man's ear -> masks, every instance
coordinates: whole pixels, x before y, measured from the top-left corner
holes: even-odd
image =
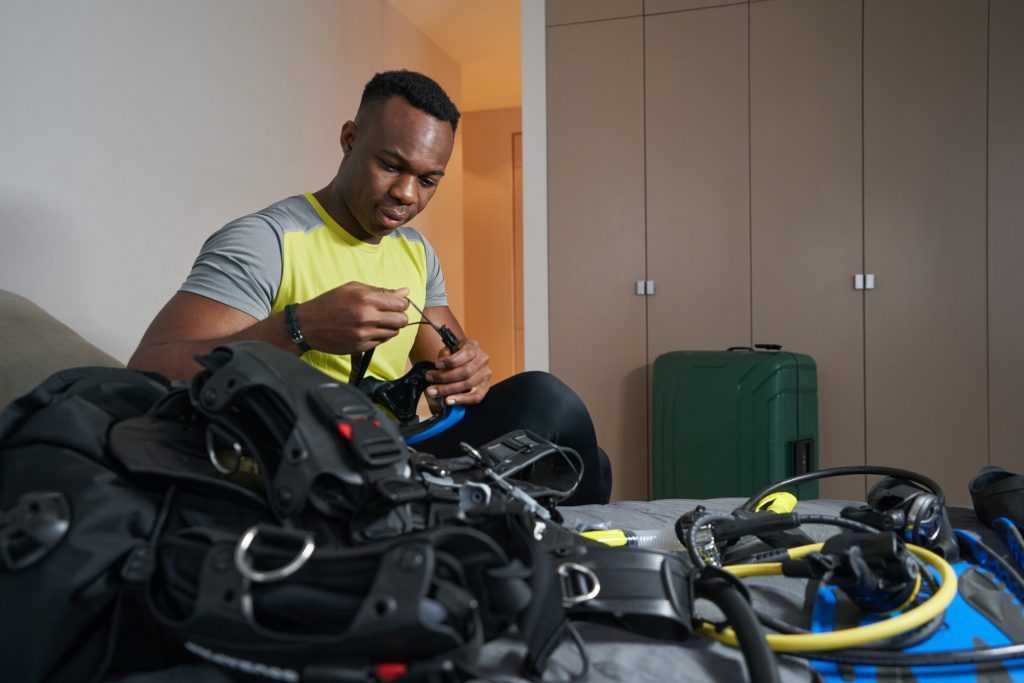
[[[349,154],[354,144],[357,133],[357,126],[354,121],[347,121],[343,126],[341,130],[340,141],[342,150],[345,155]]]

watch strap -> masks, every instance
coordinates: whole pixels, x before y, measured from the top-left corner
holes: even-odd
[[[299,348],[301,353],[305,353],[313,349],[305,339],[298,322],[297,315],[297,303],[292,303],[285,306],[284,310],[285,316],[285,322],[291,341]]]

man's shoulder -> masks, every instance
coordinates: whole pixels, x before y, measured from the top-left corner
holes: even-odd
[[[410,226],[401,226],[388,235],[388,239],[419,243],[423,245],[426,249],[430,249],[429,243],[425,236],[416,229]]]
[[[322,219],[304,195],[294,195],[278,201],[260,210],[234,220],[227,225],[251,225],[255,223],[263,223],[268,224],[280,233],[299,231],[307,232],[323,225]]]

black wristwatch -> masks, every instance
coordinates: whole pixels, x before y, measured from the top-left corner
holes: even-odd
[[[299,326],[296,311],[298,303],[292,303],[285,306],[284,310],[285,316],[285,321],[291,341],[298,347],[303,354],[313,349],[305,339]]]

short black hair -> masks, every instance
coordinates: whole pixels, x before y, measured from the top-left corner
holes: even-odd
[[[432,79],[420,73],[406,70],[377,72],[364,88],[359,107],[360,112],[368,105],[378,104],[396,95],[402,96],[413,106],[440,120],[449,122],[454,134],[460,117],[460,112],[442,88]]]

